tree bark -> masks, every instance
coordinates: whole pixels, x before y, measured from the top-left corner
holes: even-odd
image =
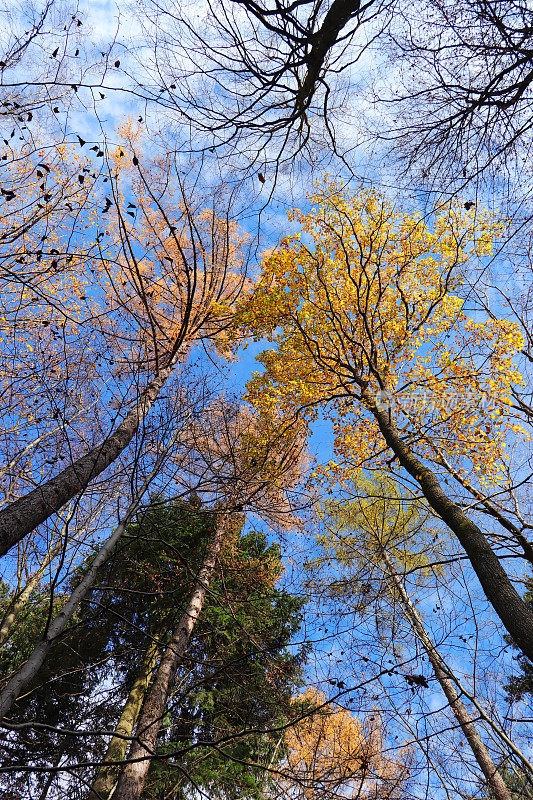
[[[382,549],[381,555],[394,586],[398,592],[407,617],[424,649],[427,654],[435,675],[464,734],[479,766],[496,800],[512,800],[511,796],[466,708],[461,700],[454,683],[449,676],[449,670],[435,647],[424,626],[421,617],[412,602],[386,551]]]
[[[361,11],[361,0],[334,0],[326,14],[321,28],[311,37],[312,45],[305,59],[307,70],[303,81],[298,91],[296,99],[296,109],[299,114],[303,113],[309,106],[327,55],[337,41],[341,31],[349,21]]]
[[[111,738],[104,758],[105,762],[118,762],[123,760],[127,751],[130,741],[123,736],[131,737],[141,709],[159,655],[158,642],[154,639],[146,652],[142,663],[115,730],[115,735]],[[108,800],[118,777],[119,768],[111,763],[101,767],[96,778],[87,800]]]
[[[379,411],[374,405],[370,397],[367,397],[386,443],[395,454],[401,464],[417,482],[431,507],[443,520],[456,536],[465,551],[487,597],[503,624],[515,643],[533,663],[533,614],[518,593],[481,530],[464,512],[459,506],[445,494],[435,474],[414,454],[400,436],[386,411]]]
[[[175,678],[176,672],[185,652],[195,625],[201,613],[216,561],[226,535],[229,518],[229,514],[223,514],[219,519],[214,535],[208,546],[207,552],[195,582],[194,588],[188,605],[181,617],[159,666],[145,702],[142,714],[138,724],[136,737],[128,755],[128,762],[121,775],[112,800],[140,800],[150,765],[150,760],[156,751],[157,739],[169,695]]]
[[[111,536],[102,546],[78,586],[74,589],[65,605],[49,626],[44,637],[37,645],[27,660],[8,683],[0,695],[0,721],[9,712],[18,697],[36,675],[56,639],[63,633],[76,610],[93,585],[98,569],[107,559],[124,532],[133,515],[140,505],[143,496],[151,484],[167,454],[168,450],[177,439],[179,431],[177,430],[167,449],[160,454],[151,472],[144,482],[137,496],[129,506],[125,515]]]
[[[114,431],[99,444],[42,485],[0,510],[0,556],[5,554],[12,547],[75,496],[84,491],[91,481],[99,475],[118,458],[120,454],[130,443],[171,373],[179,356],[179,348],[172,360],[144,390],[134,406]]]

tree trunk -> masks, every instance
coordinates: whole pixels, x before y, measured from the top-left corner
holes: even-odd
[[[449,670],[426,631],[421,618],[386,552],[382,550],[381,555],[394,586],[398,592],[407,617],[428,656],[436,677],[461,728],[468,742],[476,760],[496,800],[512,800],[511,796],[466,708],[461,700],[454,683],[449,676]]]
[[[341,31],[351,19],[361,12],[361,0],[334,0],[326,14],[321,28],[310,37],[312,44],[306,57],[305,64],[307,70],[296,97],[296,109],[301,115],[306,111],[312,99],[326,57],[338,40]]]
[[[122,737],[131,737],[140,712],[159,655],[158,642],[154,640],[150,645],[146,653],[115,730],[115,734],[110,741],[104,759],[107,762],[123,761],[131,740]],[[87,800],[108,800],[118,777],[119,768],[109,764],[101,767]]]
[[[130,504],[124,517],[108,540],[103,544],[80,583],[72,592],[67,602],[49,626],[42,640],[37,645],[27,660],[14,676],[10,680],[0,695],[0,721],[9,712],[18,697],[36,675],[54,642],[64,631],[73,615],[81,602],[90,590],[96,577],[98,569],[107,559],[124,532],[131,519],[138,508],[145,493],[156,475],[168,452],[178,437],[178,429],[172,439],[168,448],[159,455],[151,472],[144,482],[135,500]]]
[[[54,780],[57,776],[57,769],[52,769],[47,777],[40,794],[38,800],[46,800],[47,795]],[[62,748],[60,748],[54,760],[53,764],[54,768],[58,766],[60,762],[64,752]]]
[[[32,592],[39,582],[46,569],[53,559],[59,552],[63,546],[62,533],[59,537],[55,545],[51,545],[47,552],[43,561],[38,569],[31,577],[24,588],[17,597],[16,596],[7,609],[0,626],[0,646],[6,641],[17,614],[26,604]]]
[[[0,470],[0,481],[21,462],[24,457],[28,455],[43,441],[63,429],[63,425],[61,424],[54,428],[45,432],[30,442],[9,462]],[[12,491],[8,490],[3,501],[0,504],[2,506],[9,504],[12,500]],[[71,423],[89,409],[82,409],[79,413],[75,415],[68,421]],[[96,403],[93,403],[89,408],[95,407]]]
[[[448,498],[440,485],[436,476],[411,450],[401,437],[389,417],[388,412],[376,409],[371,399],[367,397],[386,443],[395,454],[400,463],[419,484],[425,497],[432,508],[443,520],[457,537],[466,553],[488,599],[515,643],[533,663],[533,614],[519,595],[483,533],[455,502]]]
[[[46,780],[42,790],[39,796],[39,800],[46,800],[47,795],[52,783],[56,776],[57,772],[50,772]]]
[[[140,800],[150,763],[150,758],[156,752],[157,739],[166,707],[168,697],[179,665],[185,652],[193,630],[202,610],[206,594],[219,552],[225,538],[230,515],[224,514],[219,518],[214,536],[209,544],[206,556],[196,579],[193,591],[188,605],[181,617],[159,666],[145,702],[142,714],[138,724],[136,737],[128,755],[128,763],[121,774],[113,800]]]
[[[19,499],[0,510],[0,556],[5,554],[8,550],[74,497],[84,491],[91,481],[99,475],[114,462],[123,450],[128,446],[171,373],[180,353],[179,348],[169,365],[161,371],[142,393],[135,405],[113,432],[104,439],[101,443],[79,458],[57,475]]]

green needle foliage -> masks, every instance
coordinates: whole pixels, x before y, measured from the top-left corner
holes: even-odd
[[[509,699],[513,701],[519,701],[523,699],[525,695],[528,695],[530,700],[533,693],[533,664],[520,652],[517,657],[518,665],[521,671],[519,675],[511,675],[508,682],[505,687],[508,694]],[[533,579],[529,578],[526,582],[527,590],[524,596],[524,600],[529,607],[533,609]],[[517,649],[514,644],[510,636],[505,637],[507,642]]]
[[[239,796],[260,797],[267,782],[264,766],[283,758],[283,748],[277,744],[282,734],[272,730],[283,724],[307,654],[305,649],[288,648],[300,626],[302,602],[277,585],[282,571],[280,547],[268,544],[263,533],[242,533],[244,517],[238,516],[219,562],[203,611],[180,669],[160,737],[160,756],[167,756],[154,762],[142,798],[181,797],[217,786],[218,795],[230,798]],[[45,723],[60,729],[72,728],[73,712],[77,731],[87,731],[87,737],[73,737],[36,728],[10,734],[3,747],[10,764],[51,763],[50,753],[61,753],[69,763],[102,759],[108,739],[89,735],[96,728],[114,729],[149,648],[155,641],[161,653],[186,604],[207,542],[216,520],[216,513],[202,510],[197,501],[170,503],[154,498],[149,508],[129,528],[119,547],[101,571],[97,583],[66,635],[59,641],[27,694],[17,703],[17,721]],[[25,658],[44,629],[49,603],[43,592],[24,612],[0,664],[5,677]],[[13,792],[14,778],[22,797],[41,789],[47,773],[38,773],[29,787],[24,771],[6,780],[3,790]],[[71,797],[86,796],[72,778]],[[95,770],[88,768],[78,773],[91,784]],[[6,605],[10,595],[4,586],[1,600]],[[54,602],[56,612],[62,600],[59,595]]]

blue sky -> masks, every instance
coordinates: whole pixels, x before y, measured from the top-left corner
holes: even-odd
[[[364,651],[364,640],[370,642],[369,630],[361,624],[357,632],[362,644],[351,637],[351,628],[347,627],[348,633],[337,636],[336,627],[347,621],[333,610],[321,608],[319,622],[309,622],[308,635],[317,639],[316,660],[310,664],[310,675],[322,682],[333,676],[347,681],[358,680],[364,669],[359,657]],[[137,36],[141,31],[126,7],[119,11],[115,2],[96,2],[80,4],[96,52],[111,50],[111,59],[120,59],[122,68],[128,69],[129,61],[128,53],[120,43],[113,43],[120,23],[121,35]],[[98,105],[98,114],[90,115],[81,110],[72,112],[67,124],[74,140],[78,133],[88,140],[101,142],[104,134],[112,140],[116,126],[127,116],[134,118],[145,113],[144,106],[129,95],[111,91]],[[257,253],[276,244],[281,236],[295,229],[287,222],[285,211],[294,204],[305,208],[305,191],[310,188],[305,176],[299,179],[282,177],[275,189],[273,198],[264,211],[261,236],[257,246]],[[481,670],[489,670],[491,649],[498,649],[502,640],[493,625],[494,616],[488,610],[470,573],[467,569],[461,586],[464,591],[472,581],[472,605],[479,613],[484,627],[481,633],[481,656],[475,651],[455,656],[454,664],[458,670],[467,673],[473,668],[470,658],[478,658]],[[229,367],[229,390],[239,394],[253,371],[262,368],[254,359],[268,343],[250,343],[247,350],[241,352],[237,363]],[[294,551],[294,569],[287,573],[287,582],[301,580],[301,561],[313,547],[312,540],[314,531],[310,528],[308,534],[285,543],[286,558],[291,559],[291,546]],[[444,629],[433,609],[437,603],[444,610],[454,613],[454,595],[427,594],[421,607],[433,621],[436,637],[440,632],[451,641],[455,633]],[[309,448],[320,461],[327,461],[332,455],[329,423],[322,422],[315,425]],[[252,208],[256,208],[267,195],[270,187],[270,177],[267,173],[265,186],[252,179],[248,188]],[[496,276],[504,285],[518,278],[510,276],[509,262],[500,261],[495,267]],[[433,691],[420,701],[434,711],[441,705],[441,693]],[[404,196],[417,207],[426,199],[415,188]],[[111,68],[107,80],[119,89],[122,81],[120,70]],[[163,120],[163,115],[154,109],[149,116],[149,126],[157,127]],[[251,214],[245,226],[254,236],[258,225]],[[375,180],[386,173],[386,169],[379,164],[370,173]],[[342,649],[354,648],[354,660],[342,659]],[[333,638],[323,638],[323,624],[336,634]],[[474,626],[468,622],[467,632],[470,637]],[[383,656],[376,646],[376,660]],[[464,596],[457,603],[457,609],[465,601]],[[350,618],[350,625],[356,625],[356,618]],[[393,194],[396,188],[393,184],[388,190]],[[490,630],[490,639],[485,633]]]

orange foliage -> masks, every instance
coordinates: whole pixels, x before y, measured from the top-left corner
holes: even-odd
[[[300,425],[290,425],[276,414],[257,414],[250,407],[230,402],[224,398],[219,398],[207,407],[206,413],[201,420],[191,420],[184,435],[187,446],[187,471],[191,478],[202,482],[203,495],[225,506],[234,505],[258,513],[271,524],[286,527],[294,523],[294,508],[290,495],[302,479],[307,465],[305,442]]]
[[[319,708],[312,715],[303,719],[287,730],[285,743],[287,750],[287,776],[282,782],[291,795],[305,800],[314,800],[326,798],[344,798],[348,800],[376,798],[396,798],[401,796],[401,789],[408,777],[409,769],[409,752],[403,749],[398,760],[393,762],[384,753],[384,731],[377,713],[369,722],[362,724],[348,711],[327,705],[325,696],[313,688],[308,690],[296,699],[295,703]]]
[[[6,454],[1,460],[7,465],[33,441],[41,440],[39,455],[26,454],[10,472],[7,498],[11,500],[47,478],[115,425],[117,411],[125,411],[149,382],[179,349],[182,362],[193,343],[199,340],[227,355],[225,332],[235,301],[244,285],[242,248],[246,238],[223,209],[223,198],[202,198],[196,188],[193,208],[171,159],[149,158],[140,151],[140,136],[125,126],[123,144],[108,157],[108,174],[100,159],[78,144],[24,151],[5,169],[3,203],[0,242],[3,268],[0,316],[0,392],[4,400],[0,432],[5,437]]]

